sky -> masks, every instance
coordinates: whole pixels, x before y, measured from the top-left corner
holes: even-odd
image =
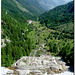
[[[72,0],[64,0],[67,2],[74,1]]]

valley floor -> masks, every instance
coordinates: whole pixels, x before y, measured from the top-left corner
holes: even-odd
[[[56,31],[55,30],[49,29],[46,27],[41,27],[39,23],[40,22],[34,22],[32,26],[34,27],[33,31],[31,31],[27,37],[29,37],[32,41],[32,43],[33,41],[32,46],[35,46],[36,45],[35,49],[32,50],[30,54],[30,56],[24,56],[22,57],[13,64],[12,67],[7,68],[3,67],[1,67],[1,73],[2,71],[1,75],[73,75],[74,73],[69,71],[68,68],[69,70],[69,66],[67,66],[65,62],[60,58],[62,57],[55,57],[52,53],[48,52],[49,50],[49,46],[47,46],[48,42],[51,42],[52,40],[48,38],[47,40],[47,37],[52,34],[53,36],[55,35],[51,33]],[[58,45],[58,42],[62,41],[60,40],[52,38],[55,40]]]

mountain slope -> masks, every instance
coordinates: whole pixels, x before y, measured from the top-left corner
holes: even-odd
[[[60,22],[58,21],[62,22],[66,20],[62,20],[65,19],[69,19],[67,21],[73,21],[74,11],[74,2],[73,1],[69,3],[68,4],[59,6],[51,10],[44,13],[40,16],[40,19],[45,20],[46,18],[50,20],[46,22],[49,22],[47,23],[54,22]],[[53,18],[54,18],[54,19],[53,20]]]
[[[71,65],[69,61],[67,60],[70,59],[72,58],[69,58],[67,57],[71,57],[73,55],[74,57],[74,46],[72,47],[72,51],[70,51],[71,52],[73,52],[69,55],[69,50],[70,48],[69,44],[71,42],[72,39],[72,43],[70,45],[73,45],[74,43],[74,2],[73,1],[71,2],[67,3],[69,4],[62,5],[57,7],[42,14],[39,18],[40,22],[42,25],[43,27],[45,25],[47,28],[52,29],[52,33],[51,30],[49,33],[51,34],[55,34],[51,36],[51,35],[48,36],[50,37],[46,39],[47,41],[47,45],[48,44],[46,47],[47,49],[49,45],[49,48],[51,49],[48,49],[49,51],[58,55],[62,57],[64,60],[65,61],[69,64]],[[61,45],[59,44],[60,42],[58,41],[62,39],[65,40],[65,42],[62,41],[61,43],[65,43]],[[52,38],[51,39],[52,36],[56,38],[55,39],[54,41],[51,41]],[[57,47],[55,43],[55,40],[58,45]],[[66,44],[65,45],[66,42],[67,40],[69,43]],[[72,67],[74,64],[72,61]],[[56,47],[53,49],[53,48],[55,45]],[[72,59],[73,60],[74,62],[74,60],[73,56]],[[64,39],[64,38],[68,38],[69,39]],[[48,34],[48,33],[47,31],[46,34]],[[63,48],[59,48],[62,47],[63,46]],[[50,40],[50,43],[48,43],[49,42]],[[57,48],[57,52],[56,50]],[[54,45],[53,44],[54,42]]]
[[[51,28],[61,30],[63,26],[63,30],[66,30],[67,27],[70,26],[70,28],[69,29],[71,29],[72,32],[73,33],[73,27],[75,27],[73,26],[74,18],[73,17],[74,17],[74,2],[73,1],[65,5],[62,5],[55,8],[49,11],[42,14],[40,17],[40,19],[39,19],[40,21],[43,24],[45,23],[47,27]],[[66,29],[65,26],[66,26]],[[72,22],[72,23],[71,23]],[[68,32],[68,31],[67,32]],[[70,31],[69,32],[70,32]]]
[[[36,16],[40,15],[41,13],[41,11],[37,8],[29,4],[26,4],[24,1],[24,5],[25,5],[24,7],[22,3],[21,5],[21,2],[23,3],[23,0],[22,0],[19,4],[19,0],[18,1],[16,0],[9,0],[5,1],[7,0],[2,0],[1,3],[2,13],[6,13],[7,10],[8,14],[12,16],[11,14],[13,14],[15,18],[16,15],[16,17],[20,16],[22,16],[28,19],[32,19],[31,18],[35,20]],[[5,11],[4,12],[4,10],[5,10]],[[19,16],[17,16],[17,15],[18,15]]]
[[[64,0],[39,0],[41,1],[37,0],[26,0],[20,1],[22,0],[16,0],[20,3],[24,5],[23,6],[27,8],[28,7],[28,9],[31,7],[26,6],[28,5],[27,4],[33,8],[34,8],[34,11],[36,7],[37,8],[41,11],[38,12],[42,11],[40,12],[44,12],[53,8],[59,5],[65,4],[68,3]]]
[[[1,48],[1,66],[7,66],[5,67],[10,66],[11,66],[14,61],[18,59],[22,56],[29,55],[29,54],[31,51],[31,49],[28,45],[32,46],[30,45],[30,40],[27,36],[27,35],[31,30],[32,28],[29,26],[27,26],[28,22],[27,24],[26,19],[33,17],[30,13],[31,12],[28,12],[24,10],[24,12],[17,7],[17,6],[13,0],[7,0],[7,1],[5,0],[0,1],[2,2],[1,5],[2,3],[1,8],[1,39],[5,41],[1,41],[1,45],[4,44],[6,45],[2,47]],[[20,4],[19,7],[23,8]],[[25,32],[25,35],[22,34]],[[10,41],[12,42],[8,42],[8,40]],[[28,31],[25,30],[29,29],[28,30]]]
[[[49,10],[59,5],[65,4],[67,3],[63,0],[40,0],[39,3],[45,10]]]
[[[21,7],[19,4],[17,7],[16,3],[13,0],[7,0],[7,3],[6,0],[3,0],[1,1],[1,12],[3,13],[1,15],[3,14],[4,16],[6,13],[7,12],[7,15],[9,15],[12,16],[13,18],[17,18],[18,19],[18,17],[22,16],[22,17],[29,18],[33,17],[33,15],[32,16],[30,12],[27,12],[27,11],[22,11],[22,9],[25,10],[23,7]],[[21,10],[20,9],[21,8]],[[18,7],[19,6],[19,7]],[[20,8],[19,8],[20,7]]]
[[[6,0],[8,1],[5,0],[0,1],[2,2],[2,7],[7,10],[8,10],[12,13],[18,13],[19,11],[20,15],[22,15],[27,18],[32,18],[36,16],[36,17],[40,15],[42,13],[57,6],[60,5],[67,3],[63,0],[59,1],[61,0],[50,0],[52,1],[48,0],[47,1],[45,0],[39,0],[41,1],[37,0]]]

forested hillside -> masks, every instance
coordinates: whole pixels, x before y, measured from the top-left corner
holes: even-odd
[[[57,52],[57,55],[62,56],[62,57],[67,63],[71,65],[71,63],[73,67],[73,62],[70,61],[74,61],[74,45],[73,47],[74,41],[71,42],[72,39],[73,41],[74,37],[74,2],[73,1],[71,2],[67,3],[69,4],[59,6],[53,9],[42,14],[39,18],[39,20],[43,27],[44,25],[50,29],[52,29],[57,32],[53,32],[51,33],[55,35],[50,36],[52,35],[48,36],[51,38],[52,36],[56,38],[57,42],[56,43],[59,42],[57,43],[59,44],[57,48],[56,44],[54,43],[56,41],[50,41],[47,46],[49,46],[50,50],[50,52],[52,52],[56,54]],[[60,40],[62,40],[63,39],[62,43],[64,44],[62,46],[59,41]],[[72,45],[72,48],[69,46]],[[67,40],[68,42],[66,45]],[[46,41],[49,42],[49,41],[50,40]],[[59,48],[59,47],[63,47],[61,48]]]
[[[24,1],[26,0],[18,1],[20,0],[16,1],[18,0],[9,0],[5,1],[7,0],[2,0],[1,2],[1,6],[2,10],[6,10],[3,12],[1,12],[5,14],[6,12],[10,15],[15,17],[16,18],[20,17],[21,16],[25,17],[27,19],[31,19],[36,20],[36,17],[41,14],[41,10],[40,10],[36,7],[30,4],[28,4]]]
[[[68,3],[64,0],[59,1],[61,0],[39,0],[41,1],[37,0],[13,0],[19,2],[22,6],[32,13],[34,13],[36,15],[40,14],[55,7],[59,5],[65,4]]]
[[[35,19],[37,19],[35,18],[44,12],[55,7],[59,5],[65,4],[67,3],[63,0],[62,1],[58,0],[60,1],[56,0],[55,1],[53,0],[50,1],[50,0],[45,1],[45,0],[38,1],[40,0],[6,0],[8,1],[5,0],[0,1],[2,2],[1,6],[2,4],[2,9],[6,9],[6,10],[11,12],[12,13],[16,15],[17,15],[19,11],[20,15],[22,15],[27,18],[32,19],[30,18]]]
[[[18,60],[19,58],[23,56],[27,56],[29,55],[31,51],[31,46],[32,48],[31,43],[30,37],[29,39],[27,36],[28,33],[29,35],[29,32],[33,29],[29,26],[26,25],[28,24],[26,20],[26,19],[30,17],[28,14],[29,14],[28,12],[23,14],[22,14],[23,12],[17,8],[15,4],[12,2],[14,0],[7,0],[7,2],[3,0],[2,1],[2,5],[1,9],[2,7],[1,12],[1,39],[4,40],[6,40],[0,43],[2,44],[0,45],[6,45],[6,46],[1,48],[1,65],[3,66],[7,66],[5,67],[10,66],[12,65],[14,61]],[[28,16],[29,17],[25,17],[23,16],[24,14]],[[7,41],[8,40],[10,40],[10,42]],[[22,34],[25,33],[25,35]],[[28,28],[28,32],[27,30]]]
[[[62,24],[73,22],[74,22],[74,17],[73,19],[74,15],[74,2],[73,1],[69,3],[68,4],[59,6],[51,10],[46,12],[41,15],[39,21],[40,19],[41,24],[45,24],[44,23],[48,26],[47,27],[51,28],[55,28],[56,26],[60,26]]]
[[[41,1],[37,0],[38,2],[41,6],[43,8],[47,11],[54,8],[55,7],[59,5],[62,5],[68,3],[64,0],[39,0]]]
[[[6,14],[5,18],[2,18],[2,22],[1,31],[2,31],[1,38],[6,40],[4,42],[6,45],[6,46],[1,48],[1,52],[2,56],[1,54],[1,60],[2,66],[11,66],[11,63],[12,65],[14,61],[19,59],[20,57],[24,56],[28,56],[30,54],[31,50],[31,42],[30,38],[27,37],[27,35],[31,30],[32,28],[29,26],[27,26],[27,23],[22,23],[19,21],[18,21],[11,17],[7,15]],[[7,40],[8,39],[12,42],[8,42]],[[25,35],[22,34],[25,32]],[[25,30],[29,29],[28,30],[28,31]],[[3,43],[3,42],[1,43],[2,45]],[[20,18],[19,19],[20,21]]]

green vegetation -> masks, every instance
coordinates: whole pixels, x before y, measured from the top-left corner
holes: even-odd
[[[73,47],[74,42],[74,39],[73,38],[69,38],[73,36],[72,35],[69,37],[66,35],[70,35],[70,33],[67,33],[67,34],[63,32],[61,32],[58,30],[56,30],[50,29],[45,26],[42,27],[40,23],[39,25],[39,22],[35,22],[37,23],[33,23],[32,25],[32,27],[33,25],[36,30],[31,33],[32,35],[29,34],[29,37],[30,35],[32,39],[33,38],[32,41],[34,41],[35,40],[35,45],[37,50],[41,45],[42,43],[46,43],[45,47],[43,48],[47,51],[44,53],[48,52],[50,52],[50,54],[57,56],[61,56],[64,60],[65,61],[66,61],[68,65],[73,66],[74,64],[75,63],[70,61],[74,61],[73,57],[74,59],[74,53],[73,55],[74,51],[74,45]],[[43,54],[43,51],[42,50],[38,50],[35,56],[41,56],[39,55]],[[36,45],[37,40],[36,39],[37,38],[32,36],[35,36],[36,33],[38,37],[37,39],[38,39],[38,43]],[[32,52],[34,56],[34,54],[36,52]],[[35,50],[36,49],[32,50],[35,51]]]
[[[42,53],[42,51],[37,51],[36,55],[34,56],[39,57]]]
[[[23,7],[27,9],[28,11],[32,13],[32,15],[38,16],[46,10],[38,3],[38,0],[34,1],[36,0],[30,0],[32,1],[28,0],[16,0],[16,2],[20,3],[22,6]],[[21,8],[21,10],[22,10],[22,9]]]
[[[29,56],[32,51],[33,55],[35,52],[35,50],[39,49],[40,47],[43,49],[41,49],[37,51],[35,56],[38,56],[42,54],[46,54],[46,52],[50,52],[47,54],[51,55],[50,54],[57,56],[60,56],[66,61],[68,65],[73,66],[74,66],[74,45],[73,47],[74,41],[74,31],[73,26],[74,28],[73,19],[74,12],[73,7],[74,7],[73,2],[71,2],[65,5],[61,6],[59,6],[53,9],[48,12],[46,12],[40,16],[40,24],[38,21],[31,24],[29,24],[25,21],[28,19],[36,20],[36,17],[43,11],[39,11],[39,10],[35,8],[38,6],[36,5],[33,6],[37,6],[35,7],[31,6],[31,3],[28,8],[27,5],[28,4],[24,5],[28,2],[25,0],[21,1],[22,0],[15,0],[18,2],[16,2],[12,0],[7,0],[7,2],[4,0],[2,0],[2,8],[1,20],[3,21],[1,27],[3,32],[1,36],[2,39],[5,39],[5,44],[7,45],[3,48],[1,48],[1,65],[7,67],[12,65],[16,60],[20,59],[20,57],[25,56]],[[8,38],[11,42],[6,41]],[[43,48],[42,46],[42,44],[45,44]],[[36,10],[33,11],[33,8],[36,9]],[[26,11],[25,13],[25,9],[26,7]],[[30,0],[29,2],[30,4]],[[3,44],[2,42],[1,44]],[[26,62],[25,60],[24,62]]]
[[[30,38],[27,37],[27,35],[31,30],[29,26],[27,28],[30,30],[26,32],[25,32],[23,36],[22,34],[25,30],[26,28],[25,29],[26,24],[22,25],[24,24],[19,25],[20,23],[19,21],[19,24],[17,23],[16,22],[14,27],[14,22],[12,22],[12,18],[11,17],[10,21],[7,16],[6,22],[5,20],[6,24],[2,24],[2,28],[4,29],[4,35],[8,37],[10,41],[11,39],[11,42],[10,43],[6,41],[5,40],[6,46],[7,47],[2,48],[1,51],[2,55],[1,56],[2,62],[2,66],[11,66],[11,65],[14,61],[19,59],[20,57],[25,56],[29,56],[30,53],[32,48]],[[3,33],[2,35],[3,39],[6,39],[6,37],[3,37]],[[9,23],[7,21],[9,20]]]
[[[61,24],[65,25],[63,24],[68,23],[67,26],[70,22],[74,22],[74,17],[73,19],[74,15],[74,2],[73,1],[69,3],[68,4],[59,6],[51,10],[44,13],[39,17],[41,19],[39,19],[41,24],[42,24],[46,23],[44,24],[49,28],[55,28],[56,26],[60,26]]]
[[[16,8],[13,9],[13,8],[15,5],[13,6],[11,6],[12,4],[12,0],[10,2],[9,0],[5,3],[6,2],[2,1],[2,9],[1,13],[2,11],[1,18],[2,22],[3,20],[1,27],[3,31],[2,35],[1,33],[1,38],[3,39],[8,39],[12,42],[8,42],[5,40],[5,42],[6,46],[3,48],[1,48],[1,64],[2,66],[6,66],[7,67],[12,65],[14,61],[19,59],[20,57],[25,56],[29,56],[30,53],[32,49],[31,41],[30,38],[27,37],[27,35],[28,35],[31,30],[32,32],[32,27],[31,26],[27,26],[28,22],[27,24],[26,19],[22,14],[21,16],[20,10],[19,10]],[[11,7],[12,8],[10,11],[9,7]],[[9,3],[11,3],[10,6],[9,6]],[[29,29],[28,30],[28,31],[25,30]],[[7,15],[6,13],[7,11]],[[23,34],[24,32],[24,36]],[[5,5],[6,4],[8,5]]]
[[[27,60],[22,61],[25,62],[27,62]]]
[[[17,0],[16,1],[15,0],[8,0],[6,1],[6,0],[3,0],[1,1],[1,7],[2,9],[1,10],[3,10],[3,12],[2,13],[6,14],[7,11],[7,14],[11,15],[13,17],[16,19],[19,17],[19,19],[22,18],[22,20],[19,21],[23,21],[23,17],[24,19],[32,19],[32,20],[36,20],[37,17],[37,15],[40,15],[41,11],[38,8],[34,9],[35,6],[31,6],[31,5],[29,6],[28,2],[27,3],[26,2],[24,2],[24,0],[20,0],[21,2],[19,2],[19,0],[18,1]],[[21,3],[23,3],[22,5]],[[38,11],[40,11],[40,13]],[[34,12],[34,11],[36,11]],[[38,13],[36,14],[36,13]],[[28,4],[28,5],[27,4]],[[33,7],[33,8],[32,8]],[[34,9],[34,10],[33,9]],[[36,9],[37,9],[37,10]]]
[[[3,43],[4,42],[1,42],[1,46]]]
[[[50,30],[50,33],[47,38],[46,41],[47,42],[46,45],[45,49],[49,49],[47,50],[53,54],[53,55],[57,56],[61,56],[64,60],[65,61],[66,61],[68,65],[74,66],[74,44],[73,46],[74,42],[74,22],[73,24],[74,20],[74,17],[73,19],[74,13],[74,2],[73,1],[69,3],[68,4],[59,6],[51,10],[46,12],[40,16],[40,20],[39,18],[41,24],[44,25],[52,30],[51,32]]]

